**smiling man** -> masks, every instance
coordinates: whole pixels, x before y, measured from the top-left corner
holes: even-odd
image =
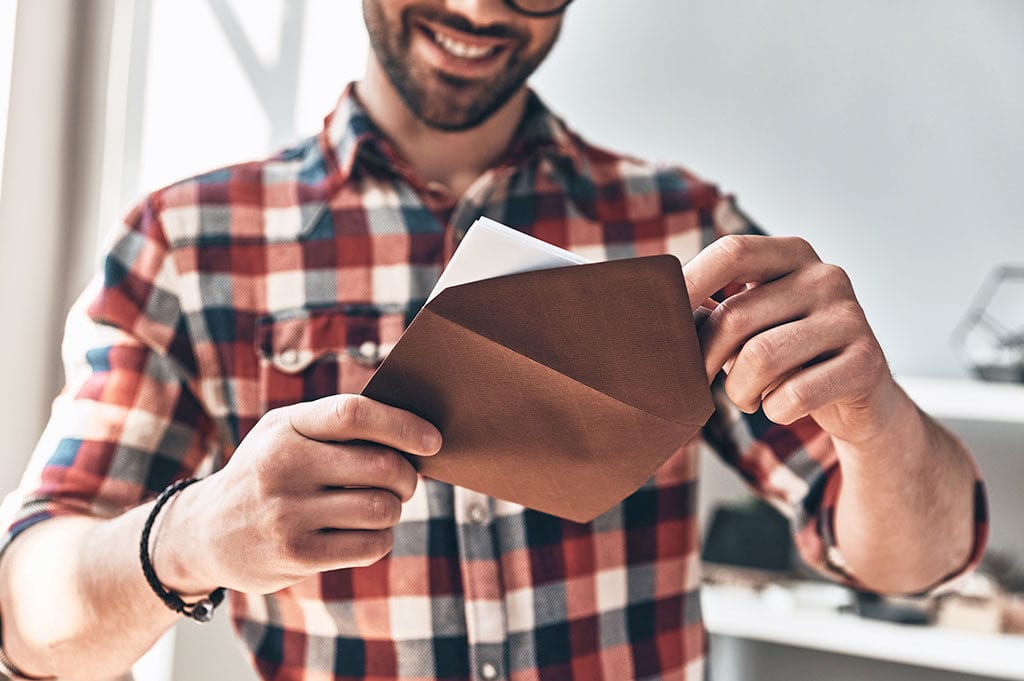
[[[568,249],[608,259],[669,252],[684,260],[691,307],[711,310],[699,333],[717,407],[702,436],[753,488],[790,516],[803,558],[834,578],[884,592],[915,592],[947,583],[977,562],[985,540],[984,496],[965,447],[914,405],[894,381],[845,274],[800,239],[766,237],[713,186],[680,169],[659,168],[594,147],[571,132],[524,84],[556,42],[567,3],[562,0],[364,0],[372,51],[365,79],[347,88],[320,134],[270,159],[220,170],[156,191],[132,211],[110,247],[103,270],[72,313],[66,347],[68,381],[20,489],[7,499],[8,529],[0,568],[3,662],[18,676],[100,680],[123,672],[181,616],[207,621],[227,591],[235,624],[259,675],[276,681],[426,679],[601,680],[703,679],[706,642],[698,604],[699,568],[695,500],[698,440],[683,445],[640,490],[589,524],[577,524],[417,475],[411,461],[438,452],[442,434],[418,416],[356,396],[423,302],[469,224],[484,214]]]

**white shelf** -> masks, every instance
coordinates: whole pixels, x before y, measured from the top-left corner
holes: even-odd
[[[904,376],[896,378],[913,400],[928,414],[941,419],[956,419],[1018,424],[1024,425],[1024,384],[1000,383],[968,379],[947,379]]]
[[[137,661],[133,667],[131,677],[136,681],[172,681],[173,675],[174,650],[175,644],[175,629],[172,628],[165,633],[144,656]]]
[[[751,589],[706,585],[702,589],[702,606],[705,624],[709,633],[918,666],[1019,681],[1024,679],[1024,637],[1005,634],[988,634],[926,626],[899,625],[826,610],[784,609],[767,604]]]

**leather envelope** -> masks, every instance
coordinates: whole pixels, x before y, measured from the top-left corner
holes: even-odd
[[[445,442],[435,457],[408,457],[421,474],[578,522],[588,522],[638,489],[672,454],[693,437],[711,415],[713,407],[679,260],[668,254],[514,274],[447,288],[420,311],[362,392],[372,399],[412,411],[439,427]]]

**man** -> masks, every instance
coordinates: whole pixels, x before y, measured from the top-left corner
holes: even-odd
[[[752,486],[791,515],[804,558],[835,577],[884,592],[916,592],[941,584],[974,564],[984,545],[983,495],[967,450],[917,408],[894,382],[846,276],[798,239],[764,237],[717,189],[679,170],[658,169],[587,145],[550,114],[523,84],[554,44],[563,20],[564,0],[363,0],[373,52],[365,78],[345,92],[320,135],[272,159],[215,172],[157,191],[132,212],[112,246],[99,280],[71,316],[67,384],[20,491],[0,570],[4,652],[23,674],[97,680],[124,671],[180,616],[168,603],[202,620],[220,586],[231,590],[232,617],[259,673],[267,679],[701,679],[705,640],[700,621],[694,507],[696,442],[685,445],[638,492],[590,524],[577,524],[418,476],[408,459],[436,454],[442,434],[412,414],[355,396],[423,301],[467,226],[482,213],[574,251],[606,258],[671,252],[683,259],[692,308],[714,307],[700,332],[709,382],[714,379],[718,408],[703,436]],[[147,499],[208,466],[213,472],[194,484],[170,488],[162,509]]]

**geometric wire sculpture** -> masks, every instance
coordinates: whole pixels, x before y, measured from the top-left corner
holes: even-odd
[[[954,350],[962,364],[977,376],[985,380],[998,381],[1024,382],[1024,265],[1000,265],[991,272],[971,303],[967,313],[954,330],[951,340]]]

